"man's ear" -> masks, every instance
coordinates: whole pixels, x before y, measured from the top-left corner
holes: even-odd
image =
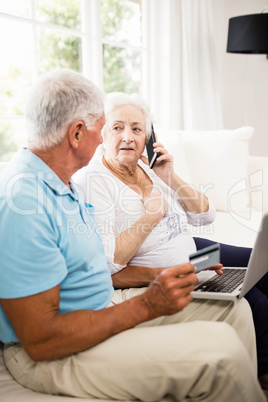
[[[84,122],[82,121],[75,121],[70,127],[68,131],[68,136],[70,144],[74,149],[78,148],[80,142],[83,137],[84,126]]]

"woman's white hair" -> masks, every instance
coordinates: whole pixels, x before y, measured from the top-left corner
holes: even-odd
[[[76,121],[83,120],[88,128],[98,120],[104,114],[104,95],[95,85],[80,74],[71,70],[65,69],[49,71],[40,77],[30,90],[25,112],[26,122],[26,126],[28,133],[28,139],[31,146],[38,149],[42,149],[49,148],[60,143],[63,139],[70,125]]]
[[[123,105],[130,105],[135,107],[139,109],[143,114],[145,119],[146,129],[146,141],[148,141],[151,134],[151,126],[153,121],[151,113],[149,106],[145,100],[141,96],[137,94],[129,94],[118,92],[114,92],[106,95],[105,100],[105,113],[107,121],[110,114],[117,107]],[[105,130],[105,125],[102,129]]]

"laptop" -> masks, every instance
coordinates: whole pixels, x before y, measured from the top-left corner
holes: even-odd
[[[191,293],[194,298],[208,299],[227,300],[234,301],[243,297],[268,271],[268,214],[263,216],[259,232],[257,236],[256,241],[249,260],[248,267],[224,267],[224,275],[218,275],[213,271],[202,271],[197,274],[199,281],[196,285],[194,291]]]

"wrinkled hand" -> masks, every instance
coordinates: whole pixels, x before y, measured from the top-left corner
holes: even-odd
[[[145,210],[145,211],[148,215],[155,216],[156,219],[160,219],[164,216],[168,209],[168,205],[163,195],[159,192],[155,191],[156,192],[151,192],[151,194],[142,200],[144,204]]]
[[[188,262],[180,265],[163,270],[160,274],[149,286],[145,293],[142,294],[143,302],[146,306],[152,318],[158,317],[160,316],[173,314],[182,310],[190,303],[193,298],[190,293],[194,290],[194,286],[198,281],[197,277],[194,272],[194,266]]]
[[[173,156],[168,153],[163,144],[157,141],[153,144],[155,152],[160,154],[155,163],[153,170],[165,183],[169,183],[168,182],[171,176],[174,172],[173,161]],[[141,160],[148,165],[148,160],[145,156],[141,156]]]
[[[218,275],[222,275],[224,273],[224,269],[222,264],[218,263],[220,264],[217,264],[211,267],[206,269],[207,270],[215,270],[215,271]]]

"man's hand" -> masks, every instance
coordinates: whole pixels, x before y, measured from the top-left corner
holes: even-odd
[[[194,285],[197,281],[193,265],[188,263],[166,269],[151,283],[144,294],[133,297],[128,300],[117,305],[99,310],[83,310],[71,311],[63,314],[59,314],[60,290],[59,285],[41,293],[17,299],[0,299],[1,304],[7,316],[10,320],[21,344],[32,359],[36,362],[61,358],[84,350],[96,345],[114,335],[137,325],[142,322],[164,315],[169,315],[183,309],[192,299],[190,292],[194,289]]]
[[[194,266],[188,262],[174,267],[163,270],[160,274],[149,286],[146,292],[141,297],[143,302],[147,307],[149,312],[152,316],[154,318],[165,315],[170,315],[182,310],[188,305],[193,298],[190,293],[194,290],[194,286],[198,281],[197,277],[194,272]]]

